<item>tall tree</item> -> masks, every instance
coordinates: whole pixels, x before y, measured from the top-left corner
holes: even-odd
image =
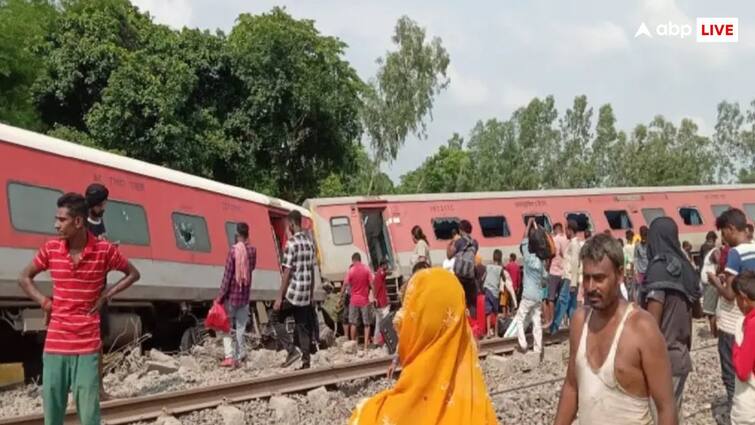
[[[426,116],[431,114],[435,96],[448,86],[449,81],[445,74],[450,61],[449,56],[438,37],[426,43],[425,30],[416,23],[404,15],[397,22],[392,40],[397,47],[396,51],[388,52],[384,58],[378,59],[379,69],[375,78],[369,81],[369,85],[363,96],[362,120],[372,147],[377,168],[384,162],[394,160],[409,134],[413,134],[421,139],[426,137]]]
[[[590,171],[592,151],[591,147],[592,131],[591,132],[593,110],[588,105],[586,95],[575,97],[572,108],[567,109],[560,121],[560,149],[557,160],[552,164],[556,166],[551,171],[551,175],[555,177],[555,187],[562,188],[581,188],[588,187],[590,178]]]
[[[36,79],[43,62],[42,58],[35,53],[34,49],[48,32],[58,13],[52,1],[44,0],[0,0],[0,122],[31,129],[39,130],[42,126],[31,95],[31,87]]]
[[[295,20],[281,8],[274,8],[271,12],[260,15],[241,15],[228,38],[228,44],[235,74],[242,83],[242,97],[239,108],[230,114],[226,126],[227,132],[240,147],[231,164],[239,184],[267,193],[274,194],[297,202],[318,191],[319,182],[344,165],[344,151],[350,149],[361,133],[359,118],[359,94],[364,86],[354,70],[343,57],[345,44],[336,38],[321,35],[310,20]]]
[[[513,186],[521,190],[528,190],[555,187],[556,175],[560,170],[553,169],[553,165],[558,157],[560,132],[553,126],[558,116],[553,96],[549,96],[544,99],[535,98],[526,106],[514,112],[512,119],[517,148],[521,150],[518,158],[519,164],[526,172],[514,176]]]
[[[126,0],[70,0],[62,2],[64,8],[60,18],[56,20],[44,42],[38,49],[38,54],[45,60],[33,90],[33,94],[43,122],[50,127],[57,125],[68,126],[81,131],[86,131],[85,116],[100,99],[112,72],[117,69],[129,53],[142,48],[152,23],[148,15],[142,14]]]
[[[595,132],[595,138],[593,139],[589,167],[590,174],[587,180],[589,187],[604,187],[618,184],[614,176],[616,172],[621,166],[617,163],[622,160],[619,154],[622,150],[626,141],[626,136],[624,132],[617,131],[615,127],[616,119],[610,104],[605,104],[600,107]]]

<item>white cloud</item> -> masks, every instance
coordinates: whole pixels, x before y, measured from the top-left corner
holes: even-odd
[[[624,29],[613,22],[605,21],[594,25],[586,26],[579,26],[569,29],[566,33],[568,42],[574,43],[573,51],[589,55],[597,55],[607,52],[626,49],[629,45],[629,41],[626,33]],[[567,36],[571,33],[571,37]]]
[[[179,29],[190,25],[192,18],[192,8],[190,0],[132,0],[132,3],[137,6],[140,10],[149,12],[154,18],[156,22],[170,26],[170,27]]]
[[[475,106],[484,104],[489,99],[489,89],[483,80],[473,77],[471,77],[461,74],[456,67],[452,63],[449,67],[448,73],[450,80],[449,90],[456,100],[463,106]]]
[[[533,98],[537,96],[537,93],[533,90],[507,82],[502,85],[502,105],[510,112],[512,112],[519,108],[527,105]]]

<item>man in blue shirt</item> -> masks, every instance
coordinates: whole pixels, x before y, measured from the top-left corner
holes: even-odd
[[[522,351],[527,351],[527,343],[525,334],[526,322],[531,319],[533,326],[534,352],[539,354],[542,353],[542,340],[541,305],[543,297],[542,286],[543,279],[547,276],[543,262],[536,254],[529,252],[529,235],[536,229],[537,225],[533,219],[530,219],[521,248],[523,256],[523,283],[522,298],[514,322],[516,324],[519,346]]]

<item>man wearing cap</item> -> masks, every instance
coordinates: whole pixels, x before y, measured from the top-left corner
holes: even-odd
[[[100,240],[106,240],[106,230],[103,218],[107,201],[109,194],[107,187],[98,183],[92,183],[86,188],[85,197],[88,208],[88,213],[86,226],[90,233]],[[100,387],[100,400],[104,401],[110,399],[110,395],[105,391],[104,384],[103,362],[104,350],[104,344],[101,344],[100,349],[99,363]],[[103,304],[100,313],[100,334],[103,341],[107,336],[109,332],[109,318],[107,304]],[[103,287],[103,294],[105,289],[107,281]]]

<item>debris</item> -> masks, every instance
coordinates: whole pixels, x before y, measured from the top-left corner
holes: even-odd
[[[307,398],[311,406],[318,410],[322,410],[328,407],[330,400],[330,394],[325,387],[319,387],[319,388],[312,390],[307,393]]]
[[[299,410],[296,401],[290,398],[283,396],[275,396],[270,398],[269,405],[270,408],[275,411],[277,419],[281,421],[285,424],[296,424],[299,420]]]
[[[174,417],[169,415],[164,415],[160,417],[155,421],[155,425],[182,425],[181,421]]]
[[[357,352],[358,345],[357,341],[346,341],[342,344],[341,348],[344,353],[349,354],[356,354]]]
[[[147,371],[149,372],[157,371],[160,374],[169,374],[174,373],[178,371],[178,367],[175,362],[168,362],[151,361],[147,362]]]
[[[160,362],[166,363],[169,362],[175,362],[174,358],[156,349],[151,349],[149,353],[150,360],[151,359]]]
[[[195,358],[188,356],[181,356],[179,360],[179,366],[183,368],[187,369],[191,371],[197,371],[201,370],[201,366]]]
[[[216,409],[223,419],[224,425],[245,425],[244,414],[242,411],[235,407],[227,405],[221,405]]]

